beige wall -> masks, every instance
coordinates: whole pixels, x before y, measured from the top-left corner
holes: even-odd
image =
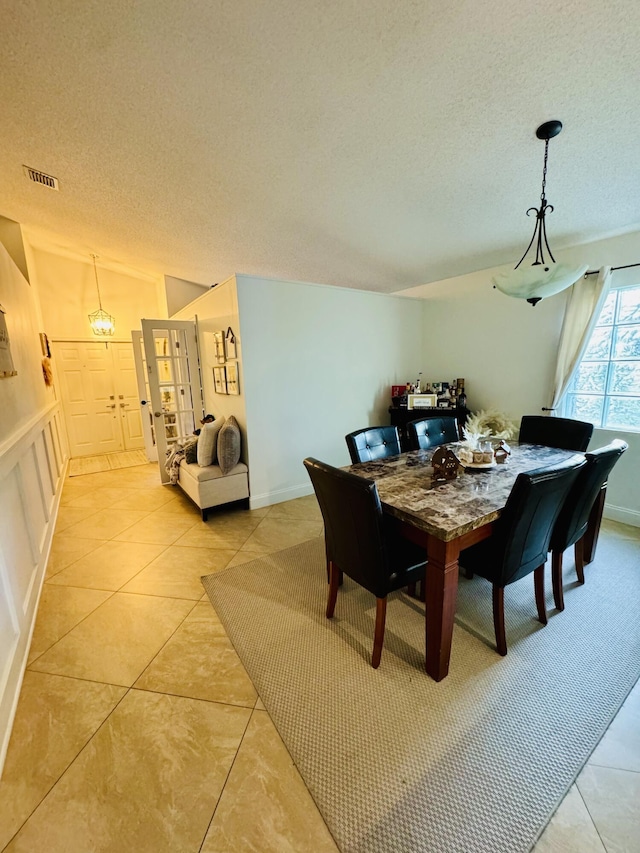
[[[172,317],[176,314],[183,308],[201,296],[209,289],[209,285],[204,285],[169,276],[164,277],[168,316]]]
[[[13,361],[18,376],[0,379],[0,445],[22,426],[53,401],[53,392],[45,386],[41,365],[42,355],[39,337],[38,306],[35,292],[11,258],[4,245],[0,242],[0,302],[5,310]]]
[[[99,308],[93,265],[90,258],[60,254],[33,246],[31,254],[36,283],[46,332],[51,339],[95,339],[89,324],[88,315]],[[140,328],[140,319],[166,317],[166,302],[163,297],[164,283],[160,277],[155,279],[102,265],[99,258],[97,270],[103,309],[114,316],[116,325],[115,339],[130,340],[130,331]]]
[[[240,426],[243,437],[242,459],[246,462],[246,399],[244,387],[242,348],[239,331],[240,324],[236,278],[232,277],[206,292],[196,300],[175,314],[171,319],[180,320],[197,320],[205,412],[213,414],[217,418],[235,416]],[[218,365],[215,356],[213,333],[217,331],[226,331],[230,326],[236,334],[237,346],[237,359],[240,381],[240,395],[219,394],[214,391],[213,368]]]

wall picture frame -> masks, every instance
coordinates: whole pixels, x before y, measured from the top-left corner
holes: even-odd
[[[227,393],[233,395],[240,395],[239,383],[238,367],[236,362],[226,364],[226,375]]]
[[[225,351],[225,332],[221,330],[213,333],[215,359],[218,364],[224,364],[226,358]]]
[[[6,321],[4,308],[0,304],[0,378],[8,378],[17,375],[12,358],[10,344],[9,334]]]
[[[225,344],[226,360],[232,360],[237,358],[237,345],[236,336],[231,327],[229,326],[226,332],[225,339]]]
[[[224,366],[218,366],[213,368],[214,387],[215,393],[222,394],[227,394],[228,392],[227,387],[226,370]]]
[[[43,357],[51,358],[50,346],[49,342],[48,337],[45,333],[39,333],[40,340],[42,353]]]

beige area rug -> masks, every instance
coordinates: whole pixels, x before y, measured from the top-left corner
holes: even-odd
[[[70,477],[147,464],[148,461],[144,450],[134,450],[94,456],[74,458],[70,460],[68,475]]]
[[[423,671],[424,619],[422,605],[400,592],[390,596],[382,664],[376,672],[370,666],[376,600],[347,578],[339,593],[335,619],[324,618],[326,589],[323,542],[320,538],[202,579],[206,590],[276,726],[343,853],[484,853],[518,853],[531,848],[640,674],[640,548],[637,541],[602,536],[583,588],[577,586],[569,551],[566,556],[565,612],[555,612],[550,591],[547,597],[549,624],[543,628],[536,620],[532,576],[508,587],[505,594],[508,655],[503,659],[494,652],[490,585],[480,578],[460,580],[450,675],[437,685]]]

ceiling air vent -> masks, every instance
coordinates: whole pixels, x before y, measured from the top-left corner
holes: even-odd
[[[24,165],[23,168],[25,173],[29,179],[37,183],[57,191],[59,187],[58,179],[52,176],[46,174],[36,169]]]

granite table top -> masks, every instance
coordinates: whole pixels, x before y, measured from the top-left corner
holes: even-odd
[[[460,466],[457,479],[447,481],[434,481],[430,462],[436,448],[409,452],[375,461],[347,466],[346,470],[376,482],[383,508],[390,514],[444,541],[451,541],[498,518],[519,473],[555,465],[575,456],[580,460],[585,455],[572,451],[515,442],[510,444],[512,454],[505,463],[496,465],[488,470],[468,470]],[[460,447],[460,442],[446,445],[455,453]]]

